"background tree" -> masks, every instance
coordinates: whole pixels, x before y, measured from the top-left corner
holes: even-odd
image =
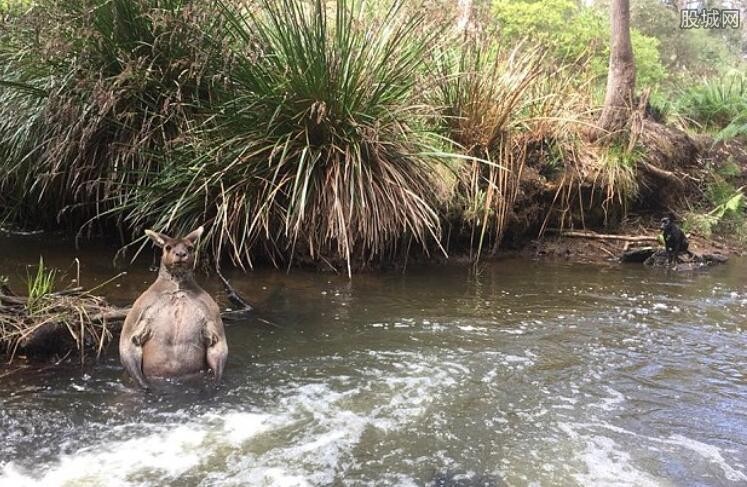
[[[624,128],[629,118],[634,93],[636,72],[630,32],[630,7],[629,0],[613,0],[610,7],[611,43],[610,58],[605,99],[598,125],[600,131],[614,134]]]

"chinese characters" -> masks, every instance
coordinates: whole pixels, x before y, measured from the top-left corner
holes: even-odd
[[[740,26],[740,11],[736,9],[717,9],[684,9],[680,10],[680,29],[695,29],[699,28],[708,29],[738,29]]]

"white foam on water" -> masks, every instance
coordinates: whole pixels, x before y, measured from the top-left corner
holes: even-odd
[[[655,445],[667,445],[686,449],[696,453],[704,459],[718,466],[729,481],[738,482],[747,482],[747,474],[729,464],[718,447],[711,445],[680,435],[672,435],[666,438],[660,438],[644,435],[606,423],[560,423],[558,427],[574,440],[583,439],[577,429],[605,429],[623,435],[633,436],[637,439],[636,444],[640,448],[642,444]]]
[[[303,476],[291,475],[281,468],[274,467],[270,468],[257,468],[250,470],[245,478],[220,482],[224,485],[248,485],[254,487],[311,487],[312,485]]]
[[[616,432],[631,435],[645,440],[650,442],[686,448],[698,454],[703,458],[717,465],[723,471],[726,478],[732,481],[747,481],[747,474],[734,468],[726,461],[718,447],[694,440],[681,435],[672,435],[667,438],[657,438],[638,434],[628,430],[610,425],[604,424],[599,425],[600,426]]]
[[[515,364],[517,363],[527,365],[532,365],[533,361],[527,357],[507,354],[503,356],[504,362],[508,364]]]
[[[228,466],[230,483],[234,481],[239,485],[275,485],[264,479],[265,484],[257,482],[257,468],[282,470],[284,478],[295,479],[301,478],[313,485],[332,485],[354,463],[353,452],[367,428],[374,428],[386,431],[397,430],[424,414],[434,395],[434,391],[456,383],[453,374],[467,374],[470,370],[452,366],[447,362],[440,363],[438,367],[408,359],[394,364],[399,372],[395,375],[385,374],[361,383],[360,387],[343,393],[332,391],[326,384],[310,384],[297,388],[293,396],[281,401],[289,420],[289,425],[303,426],[299,432],[284,442],[276,443],[268,450],[251,459],[242,458]],[[372,394],[379,399],[375,404],[370,404],[360,413],[354,403],[361,393],[369,400]]]
[[[215,449],[223,446],[234,447],[267,430],[283,424],[283,418],[269,415],[235,411],[220,415],[213,413],[205,414],[186,424],[166,425],[142,424],[139,428],[149,430],[149,434],[126,440],[107,442],[83,448],[74,453],[60,456],[57,462],[42,472],[25,472],[12,463],[5,465],[0,472],[0,485],[11,485],[21,487],[34,485],[61,486],[70,484],[127,486],[141,484],[130,479],[139,474],[146,474],[150,478],[156,477],[162,482],[176,478],[199,466]]]
[[[202,456],[201,446],[207,434],[206,428],[195,428],[190,425],[181,425],[171,429],[128,440],[101,444],[84,448],[73,454],[61,456],[57,464],[49,468],[39,477],[23,472],[12,463],[5,466],[0,475],[0,485],[11,485],[22,487],[34,485],[61,486],[68,484],[101,485],[132,485],[127,478],[133,474],[142,471],[155,471],[162,480],[179,476],[200,463]]]
[[[245,441],[271,428],[273,423],[277,423],[277,419],[269,415],[243,412],[236,412],[226,414],[222,416],[225,438],[234,445],[240,445]]]
[[[586,468],[586,472],[574,474],[580,485],[609,486],[633,486],[637,487],[658,486],[662,484],[660,480],[643,471],[638,469],[632,464],[630,455],[626,452],[612,439],[602,436],[596,436],[585,440],[585,448],[579,455]]]
[[[611,411],[617,408],[620,404],[625,402],[626,398],[623,394],[608,386],[604,386],[605,390],[612,396],[603,398],[600,403],[591,405],[606,411]]]
[[[697,453],[704,458],[717,465],[722,469],[726,478],[731,481],[743,481],[747,482],[747,474],[732,467],[728,463],[724,458],[719,448],[679,435],[671,435],[667,441],[662,441],[670,444],[685,447]]]
[[[14,463],[0,465],[0,484],[22,487],[40,485],[51,487],[71,485],[95,485],[120,486],[173,484],[185,475],[202,480],[203,485],[234,485],[302,487],[333,484],[353,465],[355,449],[366,430],[396,431],[417,420],[427,411],[434,398],[472,373],[470,369],[457,362],[408,354],[378,354],[393,370],[375,369],[355,386],[339,391],[339,382],[312,383],[279,391],[281,397],[263,411],[216,410],[192,417],[181,413],[167,417],[167,422],[113,425],[118,440],[103,438],[73,453],[60,455],[56,460],[31,472]],[[338,384],[334,390],[330,384]]]
[[[459,325],[458,328],[463,331],[469,332],[471,331],[486,332],[488,328],[481,327],[477,327],[470,325]]]

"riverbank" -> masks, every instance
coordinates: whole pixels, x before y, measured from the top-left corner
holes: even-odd
[[[290,0],[268,0],[249,10],[231,2],[220,6],[156,0],[93,1],[80,4],[40,1],[26,14],[12,18],[0,35],[0,222],[27,230],[64,230],[79,237],[116,239],[127,259],[141,251],[147,227],[177,235],[205,224],[201,252],[212,261],[247,269],[270,263],[278,268],[310,267],[348,273],[467,254],[473,263],[521,248],[554,228],[619,234],[636,215],[651,219],[674,213],[687,232],[709,238],[715,234],[747,235],[742,189],[747,158],[737,130],[727,143],[713,135],[710,111],[699,120],[692,106],[714,108],[700,88],[729,93],[728,108],[746,95],[738,90],[741,74],[731,75],[712,85],[694,84],[686,113],[656,105],[650,87],[642,86],[624,130],[601,139],[589,137],[599,115],[601,82],[586,58],[571,62],[554,57],[528,42],[504,42],[490,30],[454,31],[448,19],[400,7],[385,10],[377,3],[339,1],[328,9],[322,1],[305,8]],[[717,119],[728,124],[739,115],[729,113]]]
[[[561,261],[596,264],[607,263],[620,263],[624,253],[639,248],[652,246],[662,250],[663,244],[656,242],[656,234],[653,230],[650,235],[655,235],[646,243],[631,244],[623,239],[627,237],[638,238],[646,238],[642,235],[625,233],[612,236],[624,238],[620,240],[612,238],[604,238],[604,234],[596,234],[588,232],[592,235],[602,235],[602,237],[551,237],[541,240],[534,240],[530,242],[515,254],[526,258],[545,261]],[[745,255],[745,246],[740,242],[719,237],[708,239],[696,236],[690,236],[690,250],[697,255],[713,255],[720,256],[726,259],[733,257],[740,257]]]

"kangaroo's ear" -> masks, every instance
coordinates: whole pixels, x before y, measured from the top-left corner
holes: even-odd
[[[164,234],[153,231],[148,229],[149,230],[145,230],[145,234],[157,245],[160,247],[164,247],[167,242],[171,240],[171,238]]]
[[[201,226],[195,230],[183,238],[188,241],[194,245],[204,232],[204,226]]]

